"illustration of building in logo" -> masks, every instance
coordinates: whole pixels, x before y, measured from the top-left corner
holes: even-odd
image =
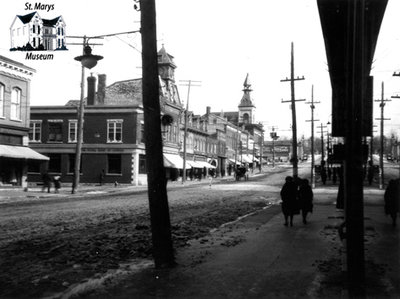
[[[66,31],[65,29],[66,25],[61,15],[51,20],[41,18],[37,12],[33,12],[24,16],[17,15],[12,23],[10,28],[11,46],[11,51],[21,51],[44,50],[48,51],[57,50],[67,50],[66,45]]]

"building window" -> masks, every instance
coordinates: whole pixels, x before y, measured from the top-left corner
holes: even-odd
[[[50,121],[49,119],[49,132],[48,141],[51,142],[62,142],[62,121]]]
[[[21,116],[21,90],[17,88],[13,88],[12,90],[11,99],[11,119],[13,119],[20,120]]]
[[[144,174],[148,173],[146,171],[146,162],[145,155],[139,154],[139,174]]]
[[[144,123],[142,120],[140,123],[140,141],[141,143],[145,143],[145,134],[144,127]]]
[[[68,135],[68,142],[77,142],[77,120],[69,120]]]
[[[61,172],[61,154],[56,153],[52,153],[47,155],[49,158],[50,159],[48,165],[48,172],[59,173]]]
[[[118,143],[122,142],[122,125],[123,121],[121,120],[107,120],[107,129],[108,135],[107,142],[112,143]]]
[[[110,174],[121,174],[121,154],[108,154],[108,168],[107,173]]]
[[[30,122],[29,135],[29,141],[32,142],[41,142],[41,127],[42,121],[32,121]]]
[[[5,91],[5,87],[4,85],[0,83],[0,117],[4,117],[4,108],[5,102],[4,97]]]

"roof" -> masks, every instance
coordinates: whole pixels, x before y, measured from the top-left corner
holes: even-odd
[[[30,22],[33,17],[37,12],[36,11],[31,13],[30,13],[26,15],[20,16],[22,15],[17,15],[17,16],[21,21],[21,22],[25,24]]]
[[[55,18],[50,20],[46,19],[42,19],[44,27],[45,26],[50,27],[54,27],[57,23],[61,17],[62,16],[59,16]]]
[[[166,52],[166,51],[163,44],[162,46],[157,55],[158,55],[158,63],[161,64],[170,64],[175,68],[176,68],[176,64],[175,66],[173,59],[174,57]]]
[[[24,68],[33,72],[36,72],[36,70],[32,68],[25,65],[24,64],[17,61],[11,59],[4,56],[0,55],[0,61],[2,61],[6,63],[12,64],[16,66],[18,66]]]
[[[115,82],[106,88],[106,92],[104,102],[105,105],[120,104],[138,104],[142,103],[142,79],[134,79],[119,81]]]

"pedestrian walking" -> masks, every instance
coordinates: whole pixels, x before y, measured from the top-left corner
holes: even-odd
[[[337,167],[333,168],[332,180],[333,184],[336,184],[337,180],[337,168],[335,168]]]
[[[386,215],[390,215],[392,219],[392,226],[396,226],[397,213],[399,212],[400,192],[400,179],[396,179],[394,180],[390,180],[388,185],[385,191],[384,195],[385,207],[384,205],[385,213]]]
[[[99,182],[100,186],[102,186],[104,181],[105,173],[104,169],[102,169],[101,173],[99,175]]]
[[[47,192],[50,193],[51,185],[51,178],[49,174],[47,173],[49,172],[45,172],[44,174],[43,172],[42,179],[42,184],[43,182],[42,188],[42,192],[46,192],[45,191],[47,188]]]
[[[282,188],[280,194],[282,201],[282,210],[284,217],[285,221],[283,225],[288,226],[288,218],[290,221],[290,226],[293,226],[293,218],[295,214],[298,214],[297,191],[297,186],[292,177],[288,175],[285,179],[285,183]]]
[[[61,184],[60,179],[62,178],[58,175],[56,176],[54,176],[53,180],[55,189],[55,193],[59,193],[59,189],[61,188]]]
[[[298,193],[299,206],[302,212],[302,217],[304,225],[305,224],[307,224],[307,214],[313,212],[313,192],[308,180],[309,179],[303,179],[301,182]]]
[[[324,166],[322,166],[321,169],[321,180],[324,186],[326,184],[327,176],[326,170]]]
[[[369,162],[369,165],[367,173],[368,182],[371,187],[373,180],[374,176],[374,172],[373,163],[371,159]]]

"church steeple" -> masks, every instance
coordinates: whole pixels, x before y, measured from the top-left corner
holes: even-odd
[[[169,81],[168,80],[173,82],[175,81],[174,72],[176,68],[176,66],[173,60],[174,57],[166,52],[166,51],[163,44],[162,47],[159,51],[157,57],[158,55],[158,64],[159,74],[161,78],[167,81]]]
[[[252,90],[248,72],[245,79],[245,80],[243,84],[243,94],[242,98],[238,107],[239,109],[239,123],[250,124],[255,122],[255,106],[251,97],[251,92]]]

